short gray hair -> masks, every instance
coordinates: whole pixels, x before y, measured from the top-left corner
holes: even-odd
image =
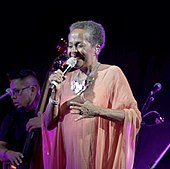
[[[105,45],[105,31],[102,25],[98,23],[91,20],[87,21],[78,21],[74,23],[69,27],[71,33],[74,29],[83,29],[87,30],[90,36],[89,36],[87,40],[91,43],[92,47],[93,47],[97,44],[99,44],[101,46],[101,50]]]

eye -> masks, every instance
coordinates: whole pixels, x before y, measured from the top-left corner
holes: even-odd
[[[20,89],[14,89],[13,92],[15,94],[19,94],[20,93]]]
[[[73,45],[68,45],[68,48],[72,48]]]
[[[77,43],[77,48],[83,48],[84,46],[84,44],[80,43],[78,45]]]

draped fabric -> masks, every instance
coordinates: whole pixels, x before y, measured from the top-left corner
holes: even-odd
[[[70,89],[70,85],[78,70],[68,73],[63,89],[61,100],[61,108],[62,112],[60,115],[60,119],[54,130],[49,131],[42,125],[44,159],[45,169],[121,169],[132,169],[134,160],[136,136],[140,128],[141,118],[141,114],[137,107],[137,103],[133,95],[128,82],[122,70],[117,66],[101,65],[104,67],[98,70],[94,83],[80,96],[78,98]],[[94,105],[105,108],[125,110],[125,117],[122,122],[118,122],[105,119],[101,117],[86,118],[79,121],[74,121],[79,115],[70,113],[68,107],[70,100],[80,101],[87,100],[91,101]]]

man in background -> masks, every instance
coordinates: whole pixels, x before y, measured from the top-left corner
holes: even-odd
[[[0,130],[0,160],[3,161],[3,168],[12,168],[25,169],[43,169],[42,153],[41,140],[41,118],[37,111],[37,107],[39,103],[40,97],[40,85],[36,75],[32,70],[25,69],[9,73],[8,75],[10,83],[10,92],[12,101],[14,106],[17,110],[8,113],[2,122]]]

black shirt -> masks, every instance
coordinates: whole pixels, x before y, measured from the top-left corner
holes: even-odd
[[[22,152],[23,147],[25,143],[26,138],[28,133],[26,130],[26,125],[30,118],[34,117],[34,112],[28,112],[21,110],[23,111],[14,111],[7,114],[3,121],[1,125],[0,132],[0,141],[3,141],[7,142],[12,150]]]

